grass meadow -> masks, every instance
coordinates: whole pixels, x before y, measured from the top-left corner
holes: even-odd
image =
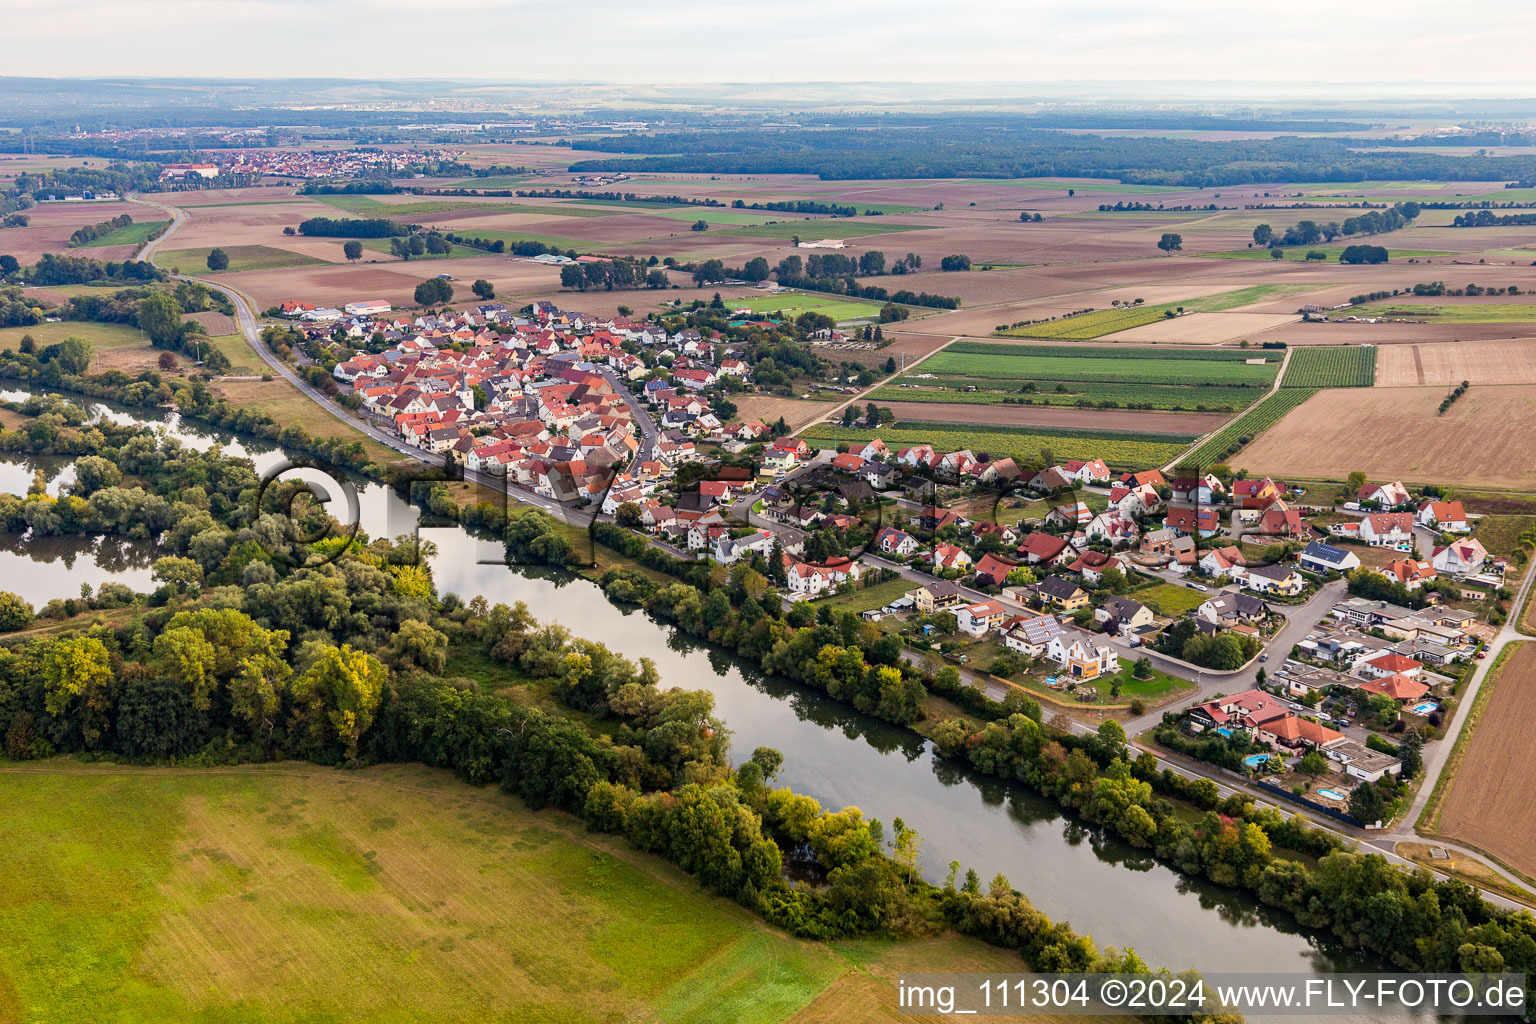
[[[613,839],[586,834],[576,819],[554,812],[534,813],[495,788],[473,789],[443,773],[409,765],[350,773],[297,764],[216,770],[101,769],[56,761],[0,775],[0,1020],[154,1022],[526,1022],[633,1020],[776,1022],[791,1016],[854,966],[831,947],[799,941],[766,927],[736,905],[709,895],[686,875]]]

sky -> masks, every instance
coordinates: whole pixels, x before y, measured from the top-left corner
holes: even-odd
[[[206,0],[6,0],[6,75],[68,77],[185,75],[229,77],[462,78],[669,83],[844,81],[977,82],[1236,80],[1273,83],[1282,90],[1299,81],[1384,84],[1382,90],[1420,92],[1426,81],[1508,86],[1536,95],[1536,63],[1529,59],[1536,5],[1528,0],[1196,0],[769,0],[665,0]]]

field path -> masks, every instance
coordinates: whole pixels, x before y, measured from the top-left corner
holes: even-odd
[[[1160,469],[1165,472],[1170,471],[1203,445],[1207,439],[1224,429],[1232,422],[1244,415],[1256,405],[1274,395],[1279,390],[1294,349],[1287,347],[1273,385],[1262,398],[1241,410],[1206,434],[1194,441],[1174,459]]]

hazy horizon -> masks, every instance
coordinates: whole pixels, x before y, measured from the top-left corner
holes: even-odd
[[[1491,88],[1513,95],[1536,95],[1524,41],[1536,25],[1536,7],[1523,0],[1482,0],[1471,22],[1427,0],[1357,0],[1352,4],[1293,0],[1277,18],[1253,3],[1251,15],[1214,0],[1172,0],[1154,10],[1128,0],[1093,0],[1068,10],[1038,3],[938,5],[902,0],[825,5],[786,0],[770,9],[682,0],[655,10],[607,0],[566,8],[520,0],[441,0],[427,9],[397,0],[230,0],[217,4],[180,4],[173,18],[143,2],[84,0],[65,16],[40,0],[21,0],[7,16],[12,38],[30,42],[8,54],[8,74],[29,77],[143,78],[149,68],[174,67],[179,78],[449,80],[627,86],[725,84],[789,87],[811,83],[976,85],[981,84],[1238,84],[1287,94],[1306,85],[1377,89],[1394,96],[1431,96],[1449,84],[1486,98]],[[1410,53],[1433,81],[1405,83],[1401,66]]]

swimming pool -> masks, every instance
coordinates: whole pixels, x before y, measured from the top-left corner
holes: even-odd
[[[1214,732],[1230,739],[1233,734],[1230,729],[1223,727],[1214,728]]]
[[[1251,768],[1259,766],[1267,762],[1271,755],[1263,753],[1246,756],[1243,760],[1243,764]]]
[[[1320,796],[1337,801],[1344,801],[1346,798],[1345,794],[1339,792],[1331,789],[1321,789],[1317,791]]]
[[[1412,713],[1423,716],[1432,713],[1438,709],[1438,704],[1432,701],[1424,701],[1408,709]]]

